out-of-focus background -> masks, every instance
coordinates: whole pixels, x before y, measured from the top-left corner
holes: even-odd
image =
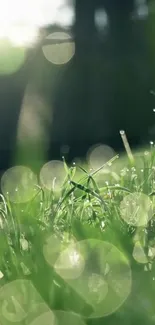
[[[105,144],[117,151],[123,150],[119,131],[124,130],[133,149],[154,140],[155,132],[155,0],[30,0],[5,0],[0,3],[0,170],[7,169],[18,156],[17,160],[25,163],[32,159],[39,161],[60,158],[63,154],[69,162],[77,157],[84,158],[91,146],[98,144]]]

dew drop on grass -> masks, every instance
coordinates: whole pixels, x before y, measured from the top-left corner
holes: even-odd
[[[124,130],[120,130],[120,135],[124,135],[125,133],[125,131]]]

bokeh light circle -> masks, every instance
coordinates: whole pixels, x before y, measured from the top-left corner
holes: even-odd
[[[75,244],[70,244],[65,250],[61,252],[54,266],[55,269],[58,274],[64,279],[75,279],[79,277],[83,271],[84,269],[85,264],[83,256],[80,253],[76,246],[78,246]]]
[[[59,256],[55,264],[55,269],[58,273],[78,295],[86,305],[90,307],[87,314],[85,312],[78,311],[78,306],[76,306],[76,312],[79,313],[88,318],[96,318],[109,315],[116,311],[124,302],[130,294],[132,281],[131,269],[128,261],[124,254],[113,245],[109,243],[94,239],[90,239],[88,240],[83,240],[72,245],[69,245]],[[76,262],[73,267],[70,267],[70,262],[69,255],[74,257],[73,248],[75,253],[75,262],[79,261],[84,261],[80,264],[80,268]],[[53,250],[52,245],[51,248]],[[81,260],[79,258],[80,255]]]
[[[60,276],[64,279],[74,279],[78,277],[83,271],[85,263],[83,257],[80,253],[77,248],[77,244],[75,238],[71,236],[71,238],[66,232],[65,237],[69,239],[68,240],[62,239],[64,238],[61,239],[54,235],[51,235],[46,241],[46,242],[43,247],[43,253],[45,258],[49,265],[51,265]]]
[[[6,171],[3,175],[1,179],[1,189],[4,196],[12,202],[17,203],[23,203],[31,200],[36,194],[37,177],[31,169],[25,166],[14,166]]]
[[[109,19],[107,13],[103,8],[100,8],[96,10],[95,13],[95,24],[98,31],[103,33],[107,28],[109,24]]]
[[[80,277],[72,281],[68,281],[69,283],[74,289],[92,308],[93,312],[88,317],[95,318],[110,315],[120,307],[124,302],[127,298],[130,293],[131,289],[132,278],[131,273],[131,269],[128,261],[124,254],[118,250],[115,246],[110,243],[94,239],[90,239],[88,240],[84,240],[79,242],[77,246],[83,257],[85,261],[85,268],[83,272]]]
[[[51,160],[53,161],[50,161],[43,166],[40,172],[40,181],[42,186],[49,190],[53,190],[57,191],[61,189],[62,186],[66,176],[66,173],[64,167],[64,163],[61,161],[55,160]]]
[[[129,194],[128,195],[124,197],[120,205],[120,213],[123,220],[130,225],[137,227],[144,226],[146,226],[148,222],[153,216],[153,209],[152,202],[148,196],[146,194],[138,192],[133,193]]]
[[[33,313],[31,312],[36,309],[37,313],[37,314],[41,311],[37,310],[39,305],[40,309],[42,304],[42,310],[46,311],[48,309],[47,308],[42,298],[33,285],[30,280],[26,280],[20,279],[22,280],[16,280],[8,283],[0,287],[0,318],[2,323],[4,324],[17,323],[15,324],[20,323],[20,325],[23,321],[27,322],[26,321],[29,316],[29,321]]]
[[[71,35],[65,32],[54,32],[46,37],[46,43],[48,39],[49,40],[49,44],[43,45],[42,50],[45,57],[48,61],[56,65],[62,65],[67,63],[71,60],[75,53],[75,44],[73,40],[72,39]]]
[[[115,156],[115,154],[114,150],[110,147],[109,146],[100,144],[93,147],[89,150],[87,155],[90,166],[92,168],[95,170],[99,168],[106,163]]]

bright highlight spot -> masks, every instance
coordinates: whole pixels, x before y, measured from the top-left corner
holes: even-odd
[[[28,167],[22,166],[16,166],[7,170],[3,175],[1,181],[1,187],[3,195],[12,202],[17,203],[23,203],[28,201],[32,199],[36,193],[37,177]]]
[[[74,11],[73,2],[69,0],[69,3],[66,3],[66,0],[56,0],[58,1],[50,0],[29,0],[25,1],[19,0],[6,0],[1,3],[0,20],[0,27],[9,27],[11,31],[11,27],[22,22],[26,26],[36,26],[38,27],[51,24],[56,24],[60,25],[64,27],[69,26],[73,24],[75,15]]]
[[[148,255],[150,258],[154,258],[155,256],[155,247],[149,247],[148,254]]]
[[[106,12],[104,9],[100,8],[99,10],[98,8],[95,12],[95,22],[96,28],[97,28],[99,32],[104,32],[106,30],[106,26],[107,27],[109,22],[107,13]]]
[[[142,263],[143,264],[148,263],[148,261],[147,256],[146,256],[143,248],[140,243],[141,242],[136,242],[134,248],[133,253],[133,257],[138,263]]]
[[[123,220],[127,223],[135,227],[146,226],[148,222],[153,216],[153,210],[152,203],[149,197],[146,195],[142,193],[135,192],[128,195],[124,197],[120,205],[120,213]]]
[[[47,239],[47,240],[43,247],[43,253],[46,260],[49,264],[50,265],[55,268],[55,271],[64,279],[74,279],[80,275],[83,271],[85,262],[82,256],[78,250],[76,240],[71,236],[69,236],[66,232],[65,235],[61,238],[56,237],[58,236],[52,235]]]
[[[53,268],[60,255],[64,250],[68,248],[70,244],[74,245],[76,241],[74,237],[69,234],[65,232],[61,237],[59,237],[54,234],[51,235],[46,241],[46,242],[43,247],[43,253],[46,260]],[[75,253],[75,255],[73,254],[74,255],[70,258],[76,260],[77,258]]]
[[[4,275],[0,270],[0,278],[1,280],[4,276]]]
[[[52,64],[60,65],[68,63],[71,60],[75,53],[75,44],[71,37],[72,36],[67,33],[61,32],[56,32],[51,34],[46,37],[46,42],[49,41],[49,44],[45,45],[42,47],[43,53],[45,57],[48,61],[54,63]]]
[[[64,279],[75,279],[79,277],[83,271],[84,269],[85,264],[84,260],[82,256],[76,247],[76,244],[72,245],[68,245],[70,246],[62,252],[56,262],[54,266],[55,269],[58,274]]]
[[[63,162],[57,160],[53,160],[45,164],[42,168],[40,172],[40,181],[43,186],[47,189],[49,190],[53,190],[57,191],[61,189],[62,186],[66,176],[66,172],[65,171]]]
[[[115,156],[115,154],[114,150],[110,147],[106,145],[98,145],[94,147],[93,147],[89,150],[88,155],[87,153],[89,163],[92,169],[93,168],[95,170],[99,168],[103,165],[107,163],[109,160]]]
[[[13,26],[9,33],[8,32],[8,37],[10,41],[14,46],[21,47],[27,47],[33,45],[37,42],[38,36],[38,29],[35,27],[31,27],[20,25],[22,26]]]

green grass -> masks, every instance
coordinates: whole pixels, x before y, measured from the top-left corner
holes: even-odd
[[[131,266],[133,282],[131,293],[126,302],[112,315],[104,319],[104,323],[111,324],[118,322],[132,324],[142,319],[143,323],[151,323],[155,314],[154,300],[155,280],[155,258],[149,255],[150,248],[155,246],[155,222],[154,213],[155,203],[154,199],[155,191],[155,151],[152,146],[147,152],[133,155],[135,160],[132,164],[125,157],[115,158],[94,172],[88,165],[79,166],[75,165],[68,167],[64,160],[64,167],[66,171],[66,177],[60,191],[53,190],[49,191],[38,185],[35,197],[27,203],[17,204],[11,202],[1,194],[0,213],[0,270],[4,275],[0,282],[1,286],[18,279],[27,279],[31,281],[47,305],[53,310],[70,310],[88,317],[90,307],[73,290],[46,260],[43,251],[44,246],[51,234],[60,240],[62,244],[61,249],[67,247],[73,237],[77,241],[92,239],[109,242],[123,252]],[[137,227],[124,221],[121,215],[121,203],[125,197],[133,193],[141,193],[146,195],[152,203],[152,217],[147,224]],[[140,244],[148,260],[144,263],[140,263],[132,256],[136,241]],[[101,320],[85,320],[91,324],[101,324]]]

